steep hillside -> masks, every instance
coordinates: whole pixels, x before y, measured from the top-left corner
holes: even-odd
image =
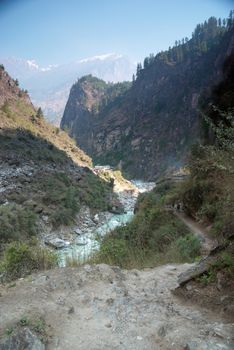
[[[85,153],[75,146],[75,142],[64,132],[46,122],[40,109],[35,110],[26,92],[21,90],[18,86],[18,82],[13,80],[1,65],[0,70],[0,198],[0,273],[7,270],[1,264],[2,255],[5,249],[12,249],[22,255],[17,262],[16,278],[23,273],[20,269],[21,258],[26,255],[27,248],[19,246],[14,243],[23,244],[27,241],[30,246],[35,244],[36,237],[40,237],[40,242],[44,241],[45,237],[55,236],[61,238],[61,234],[70,234],[76,221],[76,217],[82,207],[88,207],[94,214],[100,211],[109,210],[121,210],[121,206],[116,196],[113,192],[113,183],[106,181],[93,173],[91,160]],[[31,260],[36,259],[35,265],[32,261],[32,269],[40,265],[35,256]],[[27,271],[29,265],[27,261],[25,268]],[[7,247],[8,242],[14,246]],[[63,230],[58,229],[63,226]]]
[[[81,150],[75,146],[75,142],[66,134],[45,121],[41,110],[36,110],[32,104],[28,95],[25,91],[19,88],[19,84],[17,80],[13,80],[4,69],[1,65],[0,72],[0,122],[1,138],[5,139],[8,129],[8,132],[12,131],[19,132],[27,131],[38,138],[42,138],[44,142],[48,142],[47,148],[49,153],[54,153],[50,151],[49,143],[53,143],[55,154],[59,149],[61,152],[66,152],[66,156],[64,159],[69,157],[76,163],[84,166],[86,165],[91,166],[91,159]],[[3,144],[1,144],[1,157],[5,157],[4,152]],[[11,151],[18,152],[17,147],[13,147]],[[27,155],[21,153],[21,158]],[[8,154],[9,158],[12,154]],[[39,151],[40,151],[40,147],[38,147]]]
[[[87,81],[85,90],[81,87],[79,83],[73,86],[62,120],[61,126],[68,129],[71,135],[75,137],[80,147],[89,153],[97,163],[107,163],[122,168],[128,177],[154,178],[168,169],[181,166],[184,162],[189,148],[200,136],[198,109],[199,97],[208,95],[211,86],[222,79],[222,65],[227,56],[232,53],[234,41],[234,31],[230,23],[224,27],[217,24],[216,18],[210,18],[208,22],[197,26],[191,40],[186,39],[176,42],[176,46],[155,56],[152,55],[144,60],[144,69],[138,64],[136,79],[134,78],[132,87],[105,107],[94,113],[87,108],[87,102],[89,98],[87,91],[96,91],[91,81]],[[81,138],[85,129],[85,137]]]
[[[78,80],[79,81],[72,86],[70,94],[65,110],[64,116],[61,122],[61,127],[67,129],[74,138],[79,138],[78,143],[83,146],[91,155],[93,148],[93,141],[90,137],[94,131],[93,127],[96,121],[98,122],[100,116],[111,108],[112,104],[116,105],[117,101],[121,100],[121,96],[126,92],[131,85],[131,83],[127,82],[114,84],[110,83],[104,83],[106,82],[90,75],[87,75]]]

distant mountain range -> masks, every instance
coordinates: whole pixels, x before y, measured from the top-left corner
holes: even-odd
[[[55,65],[50,65],[46,67],[39,66],[35,60],[26,60],[9,57],[0,57],[0,61],[13,78],[18,79],[21,87],[27,89],[34,104],[41,107],[47,119],[56,125],[59,126],[68,97],[71,86],[77,79],[87,74],[91,74],[106,81],[115,82],[119,82],[132,79],[132,74],[135,73],[136,66],[128,57],[112,53],[96,56],[74,61],[68,64]]]

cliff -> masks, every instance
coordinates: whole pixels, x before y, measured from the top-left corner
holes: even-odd
[[[217,22],[213,17],[203,25],[196,28],[191,40],[184,40],[176,46],[158,54],[145,59],[144,68],[138,65],[136,78],[128,89],[109,102],[107,97],[107,103],[103,106],[106,95],[105,90],[99,95],[93,83],[84,77],[83,82],[79,81],[72,87],[61,124],[62,128],[66,127],[82,149],[92,156],[94,161],[101,164],[107,163],[122,168],[125,174],[130,177],[153,179],[172,168],[177,168],[185,163],[190,146],[198,140],[200,135],[199,99],[209,95],[211,87],[219,82],[222,78],[222,67],[225,60],[233,49],[234,29],[229,27],[218,27]],[[90,104],[100,106],[95,112],[90,108]]]

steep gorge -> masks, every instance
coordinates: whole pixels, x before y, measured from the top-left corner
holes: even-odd
[[[16,275],[11,276],[12,270],[7,277],[6,268],[1,265],[7,249],[15,249],[18,253],[21,248],[25,250],[25,242],[31,249],[32,254],[38,248],[56,238],[64,241],[68,237],[72,240],[75,235],[73,231],[77,216],[83,206],[91,210],[93,215],[101,211],[123,212],[123,208],[113,190],[113,185],[109,179],[103,179],[94,172],[91,159],[81,150],[76,146],[74,141],[63,131],[46,122],[40,109],[36,110],[32,104],[27,93],[19,88],[18,82],[12,79],[5,70],[3,66],[0,66],[0,279],[18,277],[30,272],[30,264],[22,267],[19,260],[16,264]],[[37,261],[35,269],[40,266]]]
[[[233,51],[234,41],[234,28],[219,28],[211,19],[206,26],[196,28],[193,38],[187,42],[145,60],[144,69],[138,66],[137,77],[133,82],[131,87],[113,99],[109,101],[108,96],[108,91],[100,95],[97,91],[96,87],[92,80],[85,77],[72,86],[61,124],[61,128],[66,128],[76,140],[79,146],[92,156],[96,163],[107,164],[120,167],[127,176],[149,179],[153,179],[171,169],[179,167],[184,164],[190,146],[198,140],[200,136],[199,100],[204,99],[210,92],[211,87],[222,79],[222,67],[225,60]],[[205,41],[199,41],[196,36],[200,37],[205,36]],[[95,110],[89,107],[90,103],[96,106]],[[205,42],[205,48],[201,45]]]

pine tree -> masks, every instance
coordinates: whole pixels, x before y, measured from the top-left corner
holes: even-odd
[[[137,68],[136,75],[138,79],[140,73],[142,69],[142,67],[141,63],[138,63],[137,66]]]
[[[36,114],[36,117],[41,118],[43,117],[43,113],[41,107],[39,107]]]

